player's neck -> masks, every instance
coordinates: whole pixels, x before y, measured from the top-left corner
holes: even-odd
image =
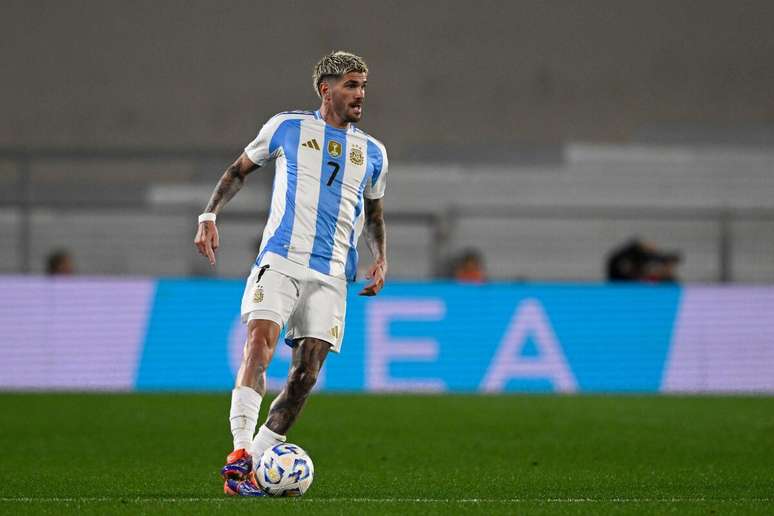
[[[334,111],[329,109],[324,105],[322,105],[319,110],[321,118],[325,121],[325,123],[333,127],[341,129],[348,129],[349,123],[336,115]]]

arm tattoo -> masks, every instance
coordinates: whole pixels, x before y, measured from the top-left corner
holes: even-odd
[[[369,248],[376,261],[386,261],[386,233],[382,199],[365,199],[366,217],[365,226],[366,224],[366,240]]]
[[[217,214],[225,205],[242,187],[244,183],[244,176],[237,161],[228,167],[220,179],[214,190],[205,210],[207,212],[213,212]]]

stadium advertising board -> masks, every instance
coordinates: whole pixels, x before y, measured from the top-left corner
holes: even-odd
[[[768,316],[774,308],[774,287],[671,287],[553,284],[500,284],[469,286],[444,283],[391,283],[379,297],[365,298],[350,294],[342,354],[330,356],[317,386],[326,391],[535,392],[774,392],[774,321]],[[242,281],[192,280],[57,279],[6,277],[0,280],[0,388],[18,390],[230,390],[246,335],[238,314]],[[289,364],[290,348],[281,344],[268,373],[271,386],[281,386]]]

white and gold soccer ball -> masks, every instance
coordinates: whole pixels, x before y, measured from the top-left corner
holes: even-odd
[[[271,496],[301,496],[306,492],[312,483],[314,475],[314,467],[311,458],[300,446],[288,443],[281,443],[265,451],[256,470],[256,479],[260,487]]]

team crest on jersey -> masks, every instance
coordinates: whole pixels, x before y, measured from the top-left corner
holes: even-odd
[[[263,301],[264,297],[263,287],[261,286],[257,286],[254,293],[253,300],[256,303],[260,303]]]
[[[340,143],[334,140],[330,140],[328,143],[328,152],[330,156],[336,158],[341,156],[342,151],[342,147]]]
[[[355,145],[349,154],[349,158],[352,163],[357,166],[361,166],[364,162],[364,156],[362,150],[359,146]]]

